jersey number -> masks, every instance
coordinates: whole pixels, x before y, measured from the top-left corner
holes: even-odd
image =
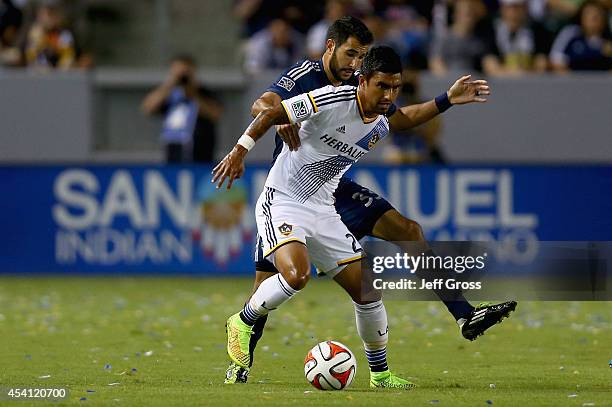
[[[360,201],[363,202],[363,203],[366,208],[370,207],[375,199],[380,199],[380,197],[376,194],[369,190],[364,188],[361,192],[357,192],[352,195],[352,199]]]
[[[352,249],[354,253],[358,253],[363,251],[363,249],[357,247],[357,241],[355,237],[352,234],[348,233],[344,236],[352,240]]]

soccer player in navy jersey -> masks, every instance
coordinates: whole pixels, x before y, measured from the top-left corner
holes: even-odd
[[[342,17],[331,25],[328,31],[325,53],[319,61],[304,60],[287,69],[254,103],[251,111],[253,118],[266,109],[279,105],[281,101],[325,86],[358,85],[357,71],[373,40],[372,34],[361,21],[353,17]],[[369,236],[393,242],[410,241],[425,241],[422,229],[418,223],[403,216],[384,198],[346,177],[342,177],[334,194],[336,210],[351,233],[358,239]],[[482,304],[475,308],[459,292],[455,291],[450,297],[448,292],[438,293],[460,327],[462,335],[467,339],[473,340],[513,311],[516,305],[513,301],[494,305]],[[286,143],[290,150],[296,150],[300,148],[299,124],[277,125],[276,145],[273,161]],[[256,276],[253,293],[261,283],[278,272],[272,263],[264,258],[259,238],[255,259]],[[423,104],[402,108],[403,114],[417,125],[430,119]],[[246,382],[249,370],[232,363],[227,370],[226,383]],[[256,320],[250,342],[250,362],[252,366],[254,348],[262,336],[267,314]],[[446,93],[436,98],[436,105],[440,113],[452,106]],[[393,117],[396,107],[392,103],[386,116]],[[342,134],[343,130],[340,122],[337,133]],[[488,95],[488,89],[481,94]],[[476,101],[486,100],[478,97]]]

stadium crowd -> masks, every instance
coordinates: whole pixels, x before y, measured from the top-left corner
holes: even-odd
[[[242,34],[246,38],[244,68],[248,73],[256,74],[267,69],[282,69],[303,56],[318,58],[323,51],[325,33],[330,23],[342,15],[351,14],[363,19],[374,34],[377,42],[390,45],[400,52],[405,66],[419,70],[429,70],[435,74],[443,75],[450,71],[476,71],[492,76],[514,76],[532,72],[537,73],[594,70],[603,71],[612,69],[612,40],[610,29],[612,0],[364,0],[328,0],[324,2],[312,0],[235,0],[233,13],[243,24]]]
[[[282,69],[304,56],[317,59],[323,51],[325,33],[331,22],[347,13],[361,18],[375,35],[377,42],[391,45],[400,52],[406,66],[420,70],[430,70],[435,74],[444,74],[449,71],[471,70],[494,76],[512,76],[530,72],[600,70],[612,70],[612,38],[610,30],[612,19],[612,0],[233,0],[232,12],[242,25],[242,35],[245,39],[244,69],[253,75],[267,69]],[[58,0],[0,0],[0,64],[7,66],[32,66],[56,68],[88,67],[92,65],[92,55],[81,48],[62,2]]]
[[[12,67],[31,67],[39,69],[57,69],[90,68],[93,63],[92,55],[81,49],[73,31],[70,26],[66,10],[61,2],[49,0],[38,2],[23,0],[0,0],[0,65]]]
[[[560,73],[571,71],[612,71],[612,0],[235,0],[227,5],[241,26],[243,69],[249,75],[257,75],[267,70],[282,71],[304,57],[319,59],[324,50],[327,30],[332,22],[344,15],[354,15],[363,20],[374,35],[375,43],[389,45],[399,52],[405,69],[399,103],[418,103],[423,101],[419,93],[419,72],[428,71],[436,75],[475,73],[492,77],[511,77],[529,74]],[[86,50],[78,37],[70,11],[61,0],[0,0],[0,66],[46,69],[72,69],[93,67],[93,53]],[[189,53],[173,58],[166,80],[146,96],[141,107],[144,113],[164,116],[161,134],[168,162],[211,162],[217,124],[222,114],[222,106],[212,93],[197,82],[195,60]],[[447,162],[440,146],[441,122],[438,118],[405,134],[393,134],[392,143],[385,144],[384,157],[390,163]]]

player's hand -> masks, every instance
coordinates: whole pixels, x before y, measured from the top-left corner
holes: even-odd
[[[301,145],[299,135],[299,124],[285,124],[281,125],[277,125],[276,130],[279,135],[284,142],[288,145],[290,151],[297,151],[300,145]]]
[[[234,180],[240,178],[245,172],[244,158],[248,150],[240,145],[236,145],[229,154],[226,155],[217,166],[215,166],[212,172],[213,176],[211,182],[213,183],[217,182],[217,188],[221,188],[224,183],[226,178],[229,178],[227,188],[229,190],[233,184]]]
[[[491,95],[490,88],[486,80],[477,80],[471,81],[471,75],[467,75],[458,79],[449,90],[448,94],[451,104],[463,104],[475,102],[482,103],[487,102],[487,96]]]

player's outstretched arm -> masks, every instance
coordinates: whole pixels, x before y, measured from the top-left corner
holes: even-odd
[[[276,126],[276,130],[280,137],[288,146],[290,151],[296,151],[300,145],[299,130],[299,124],[282,124]],[[264,110],[276,106],[280,105],[281,101],[282,101],[281,96],[274,92],[267,91],[258,98],[253,104],[251,110],[252,117],[255,117]]]
[[[227,178],[228,180],[227,189],[230,189],[234,180],[240,178],[244,172],[244,158],[249,150],[254,146],[256,141],[260,139],[272,125],[277,124],[289,123],[289,119],[283,106],[279,105],[274,107],[263,110],[250,124],[233,148],[212,171],[213,177],[211,182],[216,183],[219,189],[224,183]]]
[[[254,118],[262,112],[267,109],[280,105],[282,100],[279,94],[269,91],[262,94],[253,104],[251,108],[251,114]]]
[[[393,131],[402,131],[417,126],[430,120],[438,114],[442,113],[453,105],[471,103],[483,103],[487,101],[487,97],[491,92],[486,80],[477,80],[471,81],[471,75],[467,75],[458,79],[451,87],[448,91],[433,100],[420,104],[405,106],[397,110],[389,119],[390,126]]]

